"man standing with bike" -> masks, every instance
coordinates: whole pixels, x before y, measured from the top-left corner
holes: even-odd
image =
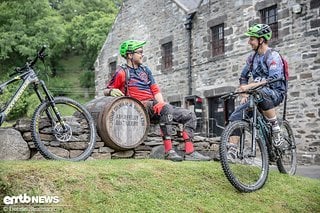
[[[245,91],[251,88],[264,84],[268,80],[277,79],[285,76],[284,75],[283,62],[278,52],[274,51],[267,45],[272,36],[272,31],[269,25],[263,24],[257,24],[249,28],[249,30],[244,34],[249,37],[248,43],[251,47],[253,51],[246,60],[246,64],[241,73],[239,81],[240,85],[237,91]],[[258,106],[261,110],[272,126],[273,142],[275,146],[280,146],[282,142],[281,130],[278,123],[275,107],[279,105],[284,99],[287,88],[285,80],[281,81],[275,82],[268,87],[264,87],[260,90],[262,98]],[[242,95],[240,103],[242,104],[231,114],[229,120],[230,122],[242,119],[243,113],[249,107],[249,103],[247,101],[247,95]],[[231,142],[229,147],[228,156],[231,160],[236,158],[237,146],[237,138]],[[249,79],[251,76],[253,81],[249,83]]]
[[[172,129],[171,125],[173,121],[183,124],[184,128],[183,135],[182,135],[185,142],[185,160],[193,160],[197,161],[210,160],[210,158],[202,155],[194,150],[194,147],[192,141],[194,131],[196,127],[196,118],[194,113],[186,109],[175,107],[167,103],[165,103],[159,87],[156,83],[150,69],[146,66],[142,65],[143,53],[143,47],[146,43],[145,41],[127,40],[120,45],[120,55],[126,59],[126,64],[119,66],[111,80],[107,85],[107,87],[104,91],[104,95],[108,95],[116,97],[126,95],[134,98],[142,102],[146,109],[152,121],[156,121],[160,123],[160,127],[162,134],[164,143],[165,155],[166,159],[174,161],[181,161],[184,159],[176,153],[172,147],[171,134]]]

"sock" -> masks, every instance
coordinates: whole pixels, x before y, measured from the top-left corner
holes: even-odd
[[[190,141],[189,135],[188,135],[186,131],[183,131],[182,134],[183,139],[186,141]]]
[[[273,133],[277,133],[280,132],[280,127],[278,123],[277,117],[276,116],[272,118],[268,118],[268,120],[270,123],[271,124]]]
[[[164,145],[165,153],[168,153],[172,148],[172,143],[171,139],[165,139],[164,141]]]
[[[185,153],[189,154],[190,153],[194,152],[194,147],[192,142],[191,141],[189,136],[186,131],[183,131],[182,134],[182,136],[185,142]]]
[[[191,141],[187,141],[186,143],[185,141],[185,152],[186,154],[190,154],[190,153],[194,152],[194,147],[192,142]]]
[[[267,118],[271,125],[274,126],[278,125],[278,121],[276,116],[272,118]]]

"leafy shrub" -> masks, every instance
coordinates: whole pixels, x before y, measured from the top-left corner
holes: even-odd
[[[36,94],[34,93],[30,95],[27,101],[28,102],[27,111],[27,117],[30,118],[32,117],[35,110],[40,103],[40,102]]]
[[[29,95],[27,91],[26,91],[16,103],[9,114],[7,116],[6,120],[13,120],[22,117],[26,115],[28,103],[27,98]],[[2,111],[6,105],[10,100],[16,90],[18,86],[16,85],[9,85],[8,87],[4,89],[3,93],[1,96],[0,107]]]
[[[55,78],[50,78],[47,83],[49,90],[52,94],[54,96],[68,96],[68,95],[71,91],[71,89],[70,89],[72,86],[69,81],[59,77],[53,77]]]
[[[86,71],[82,73],[79,78],[80,78],[80,83],[81,87],[88,88],[90,88],[95,86],[94,83],[94,72],[92,71]]]

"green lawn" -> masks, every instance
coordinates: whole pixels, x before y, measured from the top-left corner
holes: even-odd
[[[240,193],[234,189],[224,176],[219,162],[183,162],[177,163],[168,161],[148,159],[142,160],[128,159],[124,160],[96,160],[74,163],[70,162],[46,161],[0,161],[0,197],[2,201],[4,196],[16,196],[20,194],[26,194],[30,196],[59,196],[60,203],[51,205],[61,212],[193,212],[320,212],[320,180],[312,179],[303,177],[282,175],[276,171],[271,171],[267,183],[261,190],[251,193]]]

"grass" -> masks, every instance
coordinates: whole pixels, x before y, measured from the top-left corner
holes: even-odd
[[[282,175],[276,171],[271,171],[267,183],[261,190],[251,193],[238,193],[226,179],[218,162],[186,162],[176,163],[168,161],[147,159],[141,160],[128,159],[126,160],[97,160],[74,163],[70,162],[48,161],[0,161],[0,199],[7,195],[14,196],[21,194],[26,194],[30,196],[42,195],[59,196],[60,200],[58,211],[64,212],[199,212],[320,212],[320,180],[303,177]]]

